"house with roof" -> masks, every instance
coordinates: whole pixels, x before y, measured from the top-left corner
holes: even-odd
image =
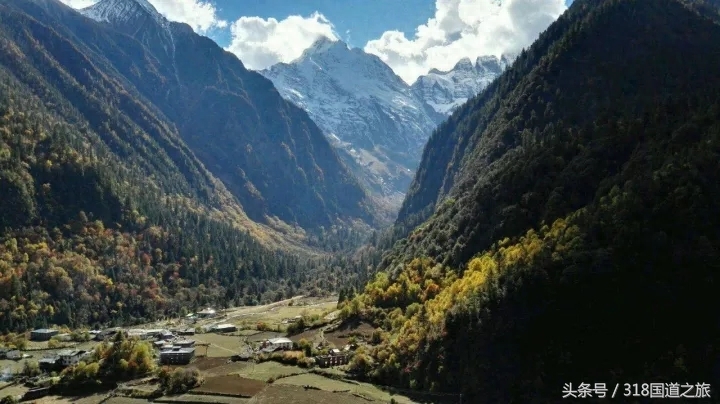
[[[192,360],[195,354],[195,347],[178,347],[174,346],[171,348],[162,350],[160,353],[160,364],[173,364],[180,365],[189,364]]]
[[[195,329],[193,328],[184,328],[186,329],[182,329],[178,330],[177,334],[181,336],[190,336],[195,334]]]
[[[71,366],[76,364],[86,359],[90,356],[90,352],[82,350],[64,350],[57,353],[58,358],[60,366],[65,367]]]
[[[345,365],[349,363],[351,354],[347,353],[338,353],[340,350],[334,349],[327,355],[320,355],[315,357],[317,364],[322,367],[328,367]],[[336,350],[338,352],[332,352]]]
[[[44,357],[38,360],[38,365],[40,369],[45,372],[51,372],[60,369],[59,358],[56,356],[47,356],[49,357]]]
[[[198,317],[205,318],[211,318],[216,316],[217,315],[216,310],[209,307],[205,309],[204,309],[197,313],[196,313]]]
[[[173,343],[174,346],[177,346],[185,348],[191,347],[195,346],[196,341],[194,340],[188,339],[184,339],[182,340],[175,340]]]
[[[226,323],[224,324],[220,324],[216,325],[211,328],[212,331],[218,333],[226,333],[233,332],[237,331],[237,327],[235,325]]]
[[[59,332],[58,330],[43,328],[39,329],[33,330],[31,332],[30,339],[33,341],[49,341],[52,337],[57,335]]]
[[[95,335],[95,339],[98,341],[102,341],[106,339],[108,339],[115,336],[118,332],[122,331],[122,329],[118,327],[108,329],[100,331],[96,334]]]
[[[270,352],[277,350],[291,350],[293,347],[293,342],[289,339],[284,337],[275,338],[269,339],[265,341],[261,345],[261,350],[267,350]]]

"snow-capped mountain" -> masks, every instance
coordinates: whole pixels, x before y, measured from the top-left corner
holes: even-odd
[[[138,18],[152,17],[155,21],[161,23],[165,22],[165,18],[146,0],[104,0],[79,11],[84,15],[97,21],[109,22],[114,23],[125,21],[134,20]]]
[[[413,92],[422,99],[436,111],[445,115],[450,115],[455,109],[480,92],[502,73],[507,66],[514,60],[514,56],[504,55],[500,58],[493,56],[480,56],[474,63],[468,58],[463,58],[449,71],[445,72],[434,69],[424,76],[420,76],[412,86]]]
[[[412,179],[426,141],[434,128],[444,117],[425,104],[393,70],[377,57],[366,53],[359,49],[350,49],[345,43],[324,38],[317,41],[296,60],[288,64],[280,63],[260,72],[271,80],[284,98],[304,108],[339,150],[347,165],[373,190],[398,204]]]
[[[79,10],[81,14],[96,21],[109,24],[122,32],[129,33],[154,53],[162,62],[169,63],[175,59],[175,43],[173,30],[193,31],[188,25],[179,23],[172,23],[159,13],[154,6],[146,0],[102,0],[95,4]]]

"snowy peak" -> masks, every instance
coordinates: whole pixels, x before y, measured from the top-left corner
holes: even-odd
[[[500,58],[493,56],[481,56],[476,59],[474,64],[469,58],[464,58],[458,61],[450,71],[441,71],[433,68],[426,76],[420,76],[412,86],[413,91],[436,111],[445,115],[450,115],[455,109],[480,92],[504,71],[503,70],[514,60],[514,55],[504,55]]]
[[[317,41],[297,59],[290,63],[281,63],[259,72],[272,81],[284,98],[305,109],[339,151],[344,160],[366,186],[398,207],[404,193],[409,185],[427,139],[442,117],[419,98],[404,81],[376,56],[355,48],[351,49],[343,42],[322,38]]]
[[[494,71],[498,72],[498,74],[502,72],[507,63],[502,60],[494,56],[482,56],[477,58],[475,63],[476,69],[480,69]]]
[[[349,49],[347,45],[343,42],[338,40],[333,40],[329,38],[323,36],[317,40],[307,49],[303,53],[303,57],[312,56],[312,55],[325,53],[334,50],[340,51]]]
[[[459,61],[457,63],[452,70],[455,71],[459,71],[461,70],[466,71],[470,71],[474,70],[475,67],[472,62],[469,58],[465,57],[466,58],[463,58]]]
[[[167,24],[167,20],[155,9],[155,7],[146,0],[101,0],[101,1],[89,7],[80,10],[81,13],[88,17],[97,21],[113,23],[126,23],[147,18],[149,18],[163,25]]]

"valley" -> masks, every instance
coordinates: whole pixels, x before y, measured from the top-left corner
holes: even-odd
[[[42,403],[394,403],[555,403],[568,383],[698,383],[694,398],[714,403],[720,372],[720,309],[717,287],[720,270],[720,80],[715,72],[720,60],[720,5],[714,0],[576,0],[566,3],[543,29],[494,31],[498,43],[461,55],[458,46],[469,47],[470,28],[435,38],[430,51],[411,50],[425,34],[460,24],[460,6],[438,2],[437,15],[420,28],[413,43],[390,33],[362,48],[349,46],[333,32],[314,33],[301,52],[264,56],[281,62],[257,69],[259,54],[222,46],[187,23],[172,20],[156,8],[158,0],[97,0],[76,9],[58,0],[0,0],[0,357],[0,398],[4,404],[22,401]],[[536,25],[538,15],[499,0],[488,6],[488,21]],[[225,28],[235,35],[252,20],[256,30],[280,26],[278,21],[242,18]],[[454,52],[446,71],[436,69],[438,49]],[[510,45],[512,34],[524,37],[524,47]]]
[[[317,402],[319,396],[327,402],[388,402],[392,397],[398,404],[415,402],[391,390],[347,379],[344,366],[312,369],[302,366],[282,363],[282,357],[269,360],[256,354],[243,360],[233,360],[233,356],[255,351],[262,341],[286,335],[286,327],[299,317],[306,319],[321,318],[321,323],[300,334],[289,336],[295,344],[306,344],[308,340],[319,352],[325,347],[346,346],[348,340],[331,336],[352,334],[352,340],[369,342],[374,328],[350,330],[337,333],[328,330],[337,326],[337,297],[317,299],[299,296],[264,306],[240,307],[221,310],[211,318],[189,321],[185,318],[165,320],[126,328],[125,332],[136,333],[141,330],[180,330],[190,326],[195,334],[179,338],[194,340],[196,356],[188,365],[170,365],[171,369],[198,369],[203,380],[199,387],[193,388],[182,394],[164,395],[155,391],[160,388],[158,379],[151,377],[120,384],[111,391],[95,394],[68,397],[54,396],[50,391],[34,398],[39,403],[139,403],[151,401],[161,403],[282,403],[290,397],[295,402]],[[19,360],[0,360],[0,368],[5,372],[28,372],[27,368],[37,366],[37,361],[67,350],[94,350],[101,342],[65,343],[60,348],[48,349],[48,342],[29,341],[25,350],[31,357]],[[2,380],[0,384],[0,394],[18,396],[33,394],[33,387]],[[214,324],[228,324],[238,327],[236,331],[219,333],[209,329]],[[33,378],[31,384],[44,384],[43,378]],[[292,354],[304,355],[301,351],[287,351],[286,356]]]

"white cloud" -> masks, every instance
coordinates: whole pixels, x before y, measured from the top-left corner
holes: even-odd
[[[566,10],[565,0],[437,0],[435,17],[417,28],[414,38],[409,39],[400,31],[387,31],[378,39],[369,41],[363,50],[378,56],[385,62],[402,78],[410,84],[420,75],[425,74],[432,68],[449,71],[462,57],[474,58],[485,55],[500,55],[507,52],[517,52],[531,44],[537,36],[562,14]]]
[[[274,18],[265,19],[258,17],[241,17],[231,25],[232,40],[227,50],[237,55],[247,68],[257,70],[263,69],[279,62],[289,62],[297,58],[318,39],[324,36],[334,40],[339,38],[329,20],[320,13],[316,12],[308,17],[293,15],[279,21]]]
[[[192,26],[195,31],[200,32],[206,32],[214,28],[227,28],[227,22],[218,18],[216,7],[211,2],[199,0],[149,0],[156,8],[163,15],[170,20],[175,21],[184,22]]]
[[[61,0],[62,2],[71,7],[77,9],[85,8],[94,4],[98,1],[96,0]]]
[[[172,21],[183,22],[189,24],[196,32],[205,33],[214,28],[223,28],[227,27],[227,22],[218,17],[216,8],[210,1],[204,0],[148,0],[163,16]],[[98,0],[61,0],[66,4],[77,9],[87,7],[98,2]]]

